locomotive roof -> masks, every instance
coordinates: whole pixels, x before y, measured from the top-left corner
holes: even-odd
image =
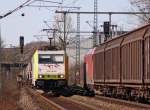
[[[64,50],[51,50],[53,51],[48,50],[44,51],[45,50],[38,50],[38,54],[64,54]]]

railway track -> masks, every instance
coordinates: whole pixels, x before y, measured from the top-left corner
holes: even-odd
[[[108,97],[103,96],[99,95],[96,95],[95,99],[101,100],[106,102],[113,103],[121,105],[130,106],[130,107],[139,109],[150,110],[150,105],[148,104],[144,104],[136,102],[124,100],[123,99],[119,99]]]
[[[71,97],[71,99],[78,101],[78,102],[87,104],[94,107],[95,109],[96,110],[150,110],[150,105],[143,104],[132,102],[127,101],[123,100],[116,99],[102,96],[98,96],[96,95],[95,97],[91,97],[75,96]]]
[[[129,109],[136,110],[148,110],[150,109],[150,105],[138,103],[137,102],[133,102],[124,100],[118,99],[97,95],[94,97],[85,97],[81,96],[65,97],[61,96],[59,97],[55,97],[48,94],[42,94],[39,92],[35,91],[32,89],[28,88],[29,93],[34,97],[36,97],[36,99],[43,107],[40,108],[44,108],[52,110],[105,110],[111,110],[116,107],[113,106],[119,107],[117,106],[121,107],[114,110],[121,110],[119,109],[121,108],[124,110],[131,110]],[[124,109],[122,108],[126,108]],[[101,103],[102,102],[104,103]]]
[[[72,100],[66,97],[61,96],[59,97],[54,97],[50,95],[44,95],[46,94],[42,95],[42,94],[38,92],[33,90],[34,89],[27,88],[28,93],[33,97],[36,97],[36,99],[41,106],[42,106],[41,108],[53,110],[97,110],[92,106],[88,105],[84,103],[79,102],[74,100]]]
[[[50,100],[61,106],[65,108],[65,110],[96,110],[95,107],[94,107],[90,105],[84,104],[86,103],[79,102],[75,100],[69,99],[71,98],[66,98],[61,96],[61,97],[56,98],[52,97],[54,98],[49,98]]]
[[[39,92],[32,90],[34,89],[27,88],[28,93],[33,97],[37,99],[36,100],[39,104],[40,102],[41,108],[43,108],[53,110],[66,110],[66,109],[60,106],[47,98],[39,93]]]

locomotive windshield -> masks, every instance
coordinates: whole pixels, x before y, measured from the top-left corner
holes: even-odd
[[[40,54],[39,57],[39,64],[48,64],[59,63],[63,63],[64,61],[63,55],[52,55],[54,54],[48,55],[44,54]]]

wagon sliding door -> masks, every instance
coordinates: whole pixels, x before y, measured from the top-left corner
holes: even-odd
[[[150,84],[150,37],[146,37],[144,40],[144,50],[145,48],[144,52],[145,58],[144,56],[144,61],[145,63],[144,65],[145,69],[144,67],[145,71],[145,77],[144,75],[145,82],[146,84]]]
[[[121,52],[122,56],[122,79],[123,83],[127,85],[128,86],[138,85],[142,83],[142,41],[140,40],[136,40],[138,41],[131,42],[126,44],[122,46],[122,54]]]

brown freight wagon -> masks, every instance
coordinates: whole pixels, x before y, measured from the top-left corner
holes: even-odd
[[[106,95],[121,96],[125,98],[130,97],[134,99],[140,98],[144,99],[148,99],[150,95],[150,24],[144,26],[132,31],[117,38],[115,38],[104,43],[97,47],[93,56],[94,85],[96,89],[100,90]]]

